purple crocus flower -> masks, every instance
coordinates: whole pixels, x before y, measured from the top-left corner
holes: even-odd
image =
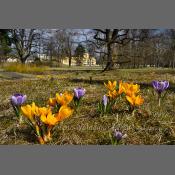
[[[79,99],[85,95],[86,90],[83,88],[75,88],[74,91],[74,96],[78,99]]]
[[[154,80],[152,83],[153,86],[156,91],[160,94],[169,87],[169,82],[167,81],[158,81]]]
[[[11,96],[11,101],[12,105],[16,106],[20,106],[26,101],[27,97],[28,96],[18,93]]]
[[[127,137],[127,134],[124,134],[119,131],[120,130],[115,129],[114,132],[114,136],[117,141],[123,140],[122,139]]]
[[[106,106],[107,106],[108,100],[108,98],[105,94],[102,99],[103,105]]]

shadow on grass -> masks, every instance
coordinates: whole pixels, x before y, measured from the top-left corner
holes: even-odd
[[[4,129],[6,126],[5,133],[8,137],[9,142],[10,140],[10,143],[14,143],[16,141],[14,140],[21,141],[25,141],[29,143],[35,143],[36,139],[34,132],[31,129],[31,128],[26,125],[17,126],[17,124],[15,120],[14,121],[13,117],[8,117],[8,118],[4,116],[0,118],[1,125]]]
[[[105,81],[106,82],[108,81],[104,80],[94,80],[90,78],[88,79],[81,79],[75,78],[77,79],[71,79],[68,81],[75,83],[82,83],[91,84],[89,85],[94,84],[98,84],[103,85]],[[152,87],[151,81],[150,83],[140,82],[134,82],[134,84],[139,84],[142,90],[143,89],[148,89],[146,88]],[[175,92],[175,83],[170,83],[170,85],[168,89],[168,91],[170,91]]]
[[[85,70],[87,69],[83,70],[72,70],[66,69],[68,70],[64,69],[66,70],[49,70],[45,72],[51,72],[49,73],[55,74],[60,73],[58,74],[72,73],[80,74],[81,73],[101,73],[101,70]]]
[[[14,135],[14,131],[18,137],[18,140],[27,141],[29,143],[35,143],[36,139],[34,132],[32,131],[30,127],[26,126],[22,126],[18,127],[14,126],[8,133],[9,138],[10,137],[13,137]]]

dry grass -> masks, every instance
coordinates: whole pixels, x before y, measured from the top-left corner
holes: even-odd
[[[123,144],[146,144],[151,145],[156,144],[175,144],[175,96],[174,92],[175,78],[174,80],[175,71],[167,69],[139,69],[135,70],[118,70],[102,73],[99,71],[69,71],[59,70],[52,72],[47,76],[39,77],[38,75],[36,80],[22,80],[4,81],[0,85],[0,92],[1,90],[0,98],[1,102],[0,107],[0,144],[36,144],[34,135],[26,125],[17,128],[16,123],[17,121],[9,103],[9,98],[13,93],[18,92],[25,93],[28,97],[27,103],[34,101],[39,105],[43,106],[48,98],[55,95],[56,92],[62,92],[66,90],[72,91],[73,87],[82,87],[86,88],[87,92],[79,109],[78,113],[74,113],[72,117],[59,124],[54,128],[52,144],[59,144],[63,145],[68,144],[78,144],[82,145],[93,144],[111,144],[109,134],[114,128],[118,128],[123,132],[127,133],[128,137],[123,142]],[[132,116],[125,110],[104,116],[100,116],[97,111],[97,104],[98,102],[106,91],[103,82],[109,80],[122,80],[141,83],[141,91],[145,101],[144,105],[140,107],[140,110]],[[162,106],[158,108],[157,101],[157,97],[149,83],[154,79],[165,79],[170,81],[170,88],[166,96],[162,102]],[[90,82],[90,77],[92,77],[91,85]],[[125,108],[125,105],[120,108]]]
[[[11,72],[28,73],[28,74],[33,73],[31,74],[41,73],[47,70],[47,67],[45,66],[40,66],[40,67],[33,64],[28,64],[12,63],[5,63],[7,64],[3,64],[2,68],[6,71]]]

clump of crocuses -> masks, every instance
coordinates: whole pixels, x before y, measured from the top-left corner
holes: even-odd
[[[26,119],[27,123],[31,126],[34,131],[39,143],[42,144],[44,144],[51,141],[52,139],[51,132],[55,125],[56,125],[65,119],[71,116],[73,112],[73,110],[72,108],[68,106],[71,102],[73,98],[73,94],[68,92],[64,92],[59,94],[57,93],[55,98],[49,98],[48,102],[48,106],[40,107],[35,104],[35,102],[34,102],[30,105],[21,106],[21,110],[23,115]]]
[[[165,97],[161,95],[163,94],[162,93],[167,89],[168,89],[169,85],[169,82],[164,80],[165,81],[160,81],[154,80],[153,82],[152,80],[152,85],[156,92],[157,92],[158,96],[158,104],[160,107],[161,103],[161,98]]]
[[[74,101],[75,107],[78,108],[84,95],[85,95],[86,91],[84,88],[76,88],[72,91],[74,91],[74,99],[73,97]]]
[[[107,85],[105,82],[104,84],[108,91],[103,98],[102,102],[99,103],[98,108],[99,111],[104,114],[104,113],[108,113],[113,111],[117,109],[115,107],[121,106],[121,104],[125,103],[129,107],[129,111],[133,112],[136,108],[143,104],[144,100],[139,93],[140,91],[140,86],[137,84],[130,83],[119,81],[117,84],[117,81],[112,81],[114,82],[108,81]]]
[[[116,102],[116,98],[119,94],[118,93],[117,81],[111,82],[112,81],[108,81],[107,85],[105,82],[104,84],[108,91],[107,94],[103,95],[102,99],[101,100],[98,104],[98,110],[101,115],[102,115],[112,112],[112,108],[113,106]]]
[[[113,145],[117,145],[122,144],[122,140],[126,138],[127,136],[127,134],[125,134],[119,130],[118,129],[114,129],[113,133],[112,134],[110,133],[111,144]]]
[[[21,124],[23,120],[22,119],[21,111],[21,107],[25,102],[27,98],[27,96],[23,94],[19,93],[15,93],[17,94],[12,95],[10,99],[10,101],[14,110],[15,114],[19,120],[20,125]]]
[[[139,94],[140,92],[140,85],[131,83],[122,83],[121,87],[125,97],[126,97],[126,99],[129,104],[129,110],[132,112],[141,105],[142,105],[144,101],[143,97]]]
[[[22,106],[21,109],[23,114],[26,118],[28,123],[32,128],[34,130],[37,137],[38,141],[40,144],[44,144],[52,140],[51,134],[51,130],[52,130],[54,126],[66,118],[68,118],[73,112],[73,110],[69,107],[64,105],[60,107],[60,109],[56,112],[55,113],[52,111],[52,107],[48,106],[49,107],[38,107],[34,102],[30,105]]]

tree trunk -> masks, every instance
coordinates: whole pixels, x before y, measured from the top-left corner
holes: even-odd
[[[90,67],[92,64],[92,58],[90,58]]]
[[[109,70],[111,70],[113,68],[114,64],[112,58],[112,48],[110,42],[107,46],[107,63],[105,69],[104,68],[103,72]]]
[[[70,53],[69,58],[69,67],[71,67],[71,63],[72,55]]]
[[[20,59],[22,64],[26,64],[25,63],[27,59],[26,57],[21,57]]]

